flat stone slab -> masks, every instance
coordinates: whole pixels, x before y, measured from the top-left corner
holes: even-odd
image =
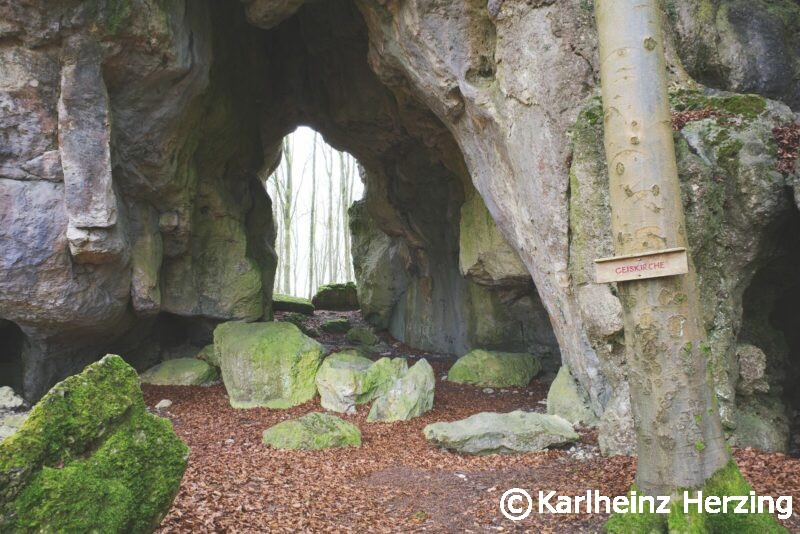
[[[272,306],[274,311],[282,311],[299,313],[311,316],[316,309],[309,299],[280,294],[273,294],[273,299]]]
[[[194,358],[176,358],[178,359],[167,360],[149,369],[140,375],[142,383],[154,385],[178,385],[182,386],[199,385],[205,384],[216,379],[217,375],[216,369],[208,363],[202,360]]]
[[[523,453],[540,451],[549,447],[562,445],[578,440],[579,436],[568,421],[558,416],[519,411],[507,413],[481,412],[460,421],[434,423],[425,427],[423,431],[426,439],[435,445],[461,453],[477,455]]]
[[[338,447],[361,446],[361,432],[354,424],[334,416],[317,412],[312,412],[297,419],[285,421],[271,427],[264,431],[262,437],[263,443],[278,449],[320,449]]]
[[[541,371],[541,363],[537,357],[528,353],[517,353],[490,351],[481,349],[475,349],[458,359],[448,372],[448,380],[454,382],[474,385],[484,387],[509,387],[514,386],[523,387],[528,385],[533,377]]]

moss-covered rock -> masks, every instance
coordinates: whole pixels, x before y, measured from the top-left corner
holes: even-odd
[[[118,356],[108,355],[82,372],[57,384],[35,406],[18,432],[0,444],[0,532],[149,532],[155,527],[170,507],[185,468],[188,449],[175,435],[170,422],[147,412],[139,386],[139,379],[135,371]]]
[[[205,361],[194,358],[178,358],[165,361],[149,369],[140,375],[142,383],[154,385],[176,385],[180,386],[201,385],[211,382],[217,378],[217,372],[215,368]]]
[[[699,513],[697,504],[690,505],[688,514],[684,513],[684,505],[681,499],[672,499],[669,514],[637,513],[613,514],[604,526],[605,531],[612,534],[647,533],[672,533],[676,534],[695,533],[699,534],[736,532],[741,533],[782,534],[787,532],[770,513],[735,513],[731,510],[727,513]],[[703,493],[703,497],[716,496],[721,498],[725,496],[741,496],[748,497],[752,488],[743,477],[734,461],[730,461],[727,465],[715,473],[700,489]]]
[[[348,319],[342,318],[337,318],[326,321],[322,323],[320,327],[324,332],[329,333],[346,333],[352,327]]]
[[[590,406],[586,395],[575,381],[566,365],[562,365],[548,392],[547,399],[547,413],[551,415],[557,415],[574,424],[577,423],[592,424],[596,422],[597,418]]]
[[[378,421],[387,422],[405,420],[421,415],[432,409],[434,400],[435,380],[433,369],[425,359],[421,359],[415,364],[401,377],[394,380],[385,392],[379,395],[374,402],[367,417],[367,421],[373,422]]]
[[[294,324],[279,322],[245,323],[240,322],[229,322],[218,325],[214,332],[215,349],[219,356],[223,380],[232,406],[236,408],[247,408],[259,406],[274,408],[285,408],[297,405],[312,399],[316,393],[315,377],[324,353],[323,346],[305,335]]]
[[[341,311],[358,310],[359,305],[356,285],[352,282],[346,283],[322,285],[312,299],[312,303],[316,309]]]
[[[205,346],[196,354],[195,358],[203,361],[219,369],[219,360],[217,355],[213,343]]]
[[[380,340],[376,334],[369,328],[357,326],[352,328],[347,332],[346,337],[347,340],[352,343],[361,345],[370,346],[376,345]]]
[[[470,384],[483,387],[494,387],[527,386],[531,379],[539,373],[541,367],[539,359],[533,355],[526,353],[515,353],[491,351],[475,349],[458,359],[451,368],[448,374],[448,380],[459,383]]]
[[[331,415],[316,412],[312,412],[297,419],[285,421],[271,427],[264,431],[262,438],[263,443],[279,449],[320,449],[336,447],[361,446],[361,434],[358,428],[352,423]]]
[[[459,421],[434,423],[425,427],[423,432],[427,440],[438,446],[462,453],[476,455],[522,453],[531,452],[576,441],[579,437],[569,422],[561,417],[517,410],[509,413],[482,412]]]
[[[376,362],[371,361],[356,350],[347,350],[329,355],[321,365],[316,377],[316,384],[320,394],[322,406],[326,409],[342,413],[354,413],[356,405],[367,403],[386,392],[395,379],[405,374],[407,367],[405,360],[400,358],[394,359],[382,358]]]
[[[310,300],[303,298],[280,294],[273,294],[272,300],[273,304],[273,311],[282,311],[300,313],[306,315],[312,315],[316,309]]]

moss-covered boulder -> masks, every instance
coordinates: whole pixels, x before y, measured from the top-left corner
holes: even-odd
[[[312,299],[312,303],[316,309],[340,311],[344,311],[359,310],[359,305],[356,285],[352,282],[346,283],[322,285]]]
[[[527,386],[531,379],[539,373],[541,366],[539,359],[531,354],[490,351],[481,349],[475,349],[458,359],[451,368],[448,374],[448,380],[458,383],[470,384],[483,387],[492,387]]]
[[[573,378],[567,365],[562,365],[548,392],[547,399],[547,413],[551,415],[557,415],[574,424],[576,423],[593,424],[597,422],[597,418],[589,404],[587,396]]]
[[[405,360],[400,358],[394,359],[382,358],[374,363],[355,350],[347,350],[329,355],[321,365],[316,377],[316,384],[320,394],[322,408],[342,413],[354,413],[356,405],[367,403],[385,392],[395,379],[406,373],[407,367]]]
[[[219,360],[217,355],[213,344],[210,344],[203,347],[194,357],[205,362],[217,368],[219,367]]]
[[[311,315],[315,312],[315,307],[310,300],[303,298],[280,294],[273,294],[273,311],[280,311],[300,313],[306,315]]]
[[[579,437],[569,422],[561,417],[517,410],[509,413],[482,412],[459,421],[434,423],[425,427],[423,432],[427,440],[438,446],[462,453],[478,455],[520,453],[531,452],[576,441]]]
[[[367,417],[367,421],[374,422],[379,421],[386,422],[406,420],[419,416],[432,409],[434,400],[435,378],[433,369],[425,359],[422,359],[415,364],[402,376],[393,380],[387,390],[376,398]]]
[[[348,332],[351,326],[349,320],[342,318],[337,318],[326,321],[322,323],[320,327],[324,332],[329,333],[344,333]]]
[[[376,334],[371,329],[366,327],[357,326],[350,329],[346,334],[346,338],[349,342],[360,345],[369,346],[376,345],[380,340]]]
[[[286,408],[312,400],[316,393],[315,377],[324,353],[322,345],[305,335],[293,324],[281,322],[262,322],[256,323],[228,322],[218,325],[214,332],[215,349],[219,355],[222,378],[229,396],[230,403],[235,408],[248,408],[261,406],[271,408]]]
[[[217,379],[218,374],[215,368],[205,361],[195,358],[177,358],[160,363],[141,374],[140,378],[143,384],[160,385],[172,385],[185,386],[206,384]]]
[[[263,443],[279,449],[320,449],[338,447],[361,446],[361,434],[358,428],[354,424],[334,416],[322,413],[313,412],[297,419],[285,421],[271,427],[264,431],[262,438]]]
[[[0,532],[151,532],[167,512],[178,489],[186,464],[189,449],[175,436],[170,422],[147,412],[139,386],[139,378],[135,371],[118,356],[108,355],[79,373],[57,384],[37,403],[17,433],[0,443]]]

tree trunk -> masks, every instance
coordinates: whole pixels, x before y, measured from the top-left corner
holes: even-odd
[[[283,219],[282,224],[283,236],[283,280],[284,286],[283,290],[285,294],[291,295],[292,291],[292,272],[291,267],[292,261],[292,245],[291,226],[293,201],[292,180],[292,147],[289,135],[283,140],[283,149],[285,161],[285,182],[283,185]]]
[[[690,273],[684,275],[618,283],[618,289],[624,312],[628,372],[638,451],[636,485],[641,492],[653,495],[671,495],[681,487],[698,487],[730,461],[708,367],[710,356],[702,323],[694,268],[690,261]],[[609,173],[613,239],[617,256],[688,245],[670,119],[663,42],[657,0],[596,0],[595,6],[600,46],[602,92],[605,120],[605,147]]]
[[[327,241],[326,246],[328,274],[327,282],[331,283],[335,281],[335,268],[334,251],[335,249],[333,240],[334,238],[334,216],[333,193],[333,183],[334,155],[329,147],[326,151],[329,157],[325,157],[326,171],[328,178],[328,196],[327,229]]]
[[[315,132],[313,137],[312,146],[312,165],[311,170],[312,186],[310,204],[309,248],[308,259],[308,282],[307,291],[308,299],[312,297],[316,288],[315,283],[315,253],[316,213],[316,155],[318,134]]]

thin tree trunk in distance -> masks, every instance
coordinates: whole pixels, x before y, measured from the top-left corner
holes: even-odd
[[[283,143],[283,149],[285,161],[285,181],[283,185],[283,232],[283,275],[284,293],[290,296],[291,292],[292,272],[291,268],[292,260],[292,241],[291,228],[293,200],[292,181],[292,147],[290,136],[285,136]]]
[[[316,213],[316,162],[317,140],[318,135],[315,131],[313,138],[312,145],[312,162],[311,171],[312,185],[310,207],[309,247],[308,260],[308,282],[307,291],[308,299],[312,297],[316,288],[315,283],[315,251]]]
[[[641,492],[653,495],[669,495],[683,487],[698,487],[729,461],[710,373],[706,372],[710,356],[701,319],[695,272],[690,261],[690,274],[619,283],[618,290],[623,307],[631,399],[637,437],[638,461],[636,483]],[[609,176],[613,239],[617,255],[688,246],[670,119],[663,42],[657,0],[597,0],[595,5],[600,47],[602,90],[605,119],[605,146]]]

